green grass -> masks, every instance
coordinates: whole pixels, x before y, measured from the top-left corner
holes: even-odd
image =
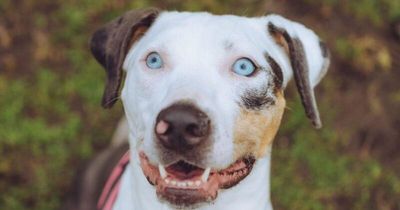
[[[377,26],[385,25],[383,24],[387,21],[392,21],[396,19],[400,18],[400,0],[360,0],[356,1],[338,0],[322,0],[318,1],[312,0],[304,0],[307,4],[321,7],[334,8],[340,10],[350,17],[350,18],[354,18],[360,21],[369,21]]]
[[[89,53],[87,43],[92,30],[129,8],[156,6],[163,8],[195,11],[200,10],[208,10],[217,13],[230,13],[242,15],[259,15],[265,12],[259,7],[267,1],[257,0],[190,1],[178,0],[157,1],[153,0],[122,1],[90,0],[57,1],[49,0],[29,0],[14,4],[8,0],[0,0],[0,14],[9,21],[17,21],[13,15],[17,10],[21,14],[32,14],[26,20],[25,33],[40,32],[42,39],[32,39],[27,55],[32,57],[28,64],[20,63],[15,64],[27,69],[7,67],[0,74],[0,209],[15,210],[23,209],[42,210],[58,209],[72,180],[75,168],[107,145],[117,121],[122,114],[122,108],[120,104],[111,110],[104,110],[99,106],[104,84],[105,74]],[[320,209],[367,209],[400,209],[400,179],[394,170],[373,157],[361,157],[348,149],[349,134],[334,129],[339,109],[330,105],[335,103],[330,96],[338,93],[338,84],[327,76],[321,87],[324,96],[319,102],[325,125],[324,130],[314,131],[304,115],[298,98],[290,97],[284,123],[275,144],[273,152],[272,185],[273,202],[277,209],[295,209],[299,210]],[[325,4],[333,8],[345,9],[345,13],[363,21],[368,20],[380,25],[399,16],[399,1],[379,0],[346,1],[332,0],[325,0],[317,5]],[[331,44],[338,55],[356,66],[361,54],[365,52],[365,48],[354,45],[351,38],[344,37]],[[316,5],[315,1],[304,1],[308,4]],[[293,90],[289,89],[289,96],[295,95]],[[18,54],[10,49],[10,55]],[[18,61],[25,60],[18,56]],[[39,53],[35,58],[35,52]],[[398,94],[394,98],[399,98]]]

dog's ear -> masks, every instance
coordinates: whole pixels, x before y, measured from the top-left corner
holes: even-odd
[[[105,108],[111,108],[118,99],[122,77],[122,66],[129,49],[133,43],[141,37],[151,25],[159,14],[159,10],[156,8],[150,8],[146,9],[129,11],[117,18],[111,21],[96,31],[93,35],[90,41],[90,48],[93,55],[100,64],[105,68],[107,75],[107,80],[102,100],[102,106]]]
[[[329,65],[329,52],[326,46],[313,31],[298,23],[286,19],[277,15],[266,15],[268,33],[274,40],[277,45],[281,48],[280,52],[286,54],[283,56],[288,56],[291,68],[292,69],[283,69],[283,74],[284,84],[287,84],[288,80],[294,75],[295,82],[303,104],[307,116],[311,121],[315,128],[319,128],[322,126],[317,105],[316,102],[313,88],[315,87],[326,73]]]

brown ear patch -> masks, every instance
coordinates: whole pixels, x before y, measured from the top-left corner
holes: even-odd
[[[96,59],[104,68],[107,74],[107,81],[102,100],[102,106],[105,108],[110,108],[119,99],[119,91],[123,75],[122,70],[122,66],[126,55],[131,45],[140,38],[155,20],[159,13],[159,10],[155,8],[150,8],[146,9],[129,11],[117,18],[111,21],[94,33],[90,41],[90,48],[93,55]]]
[[[262,110],[255,111],[253,110],[242,109],[239,115],[236,119],[234,130],[234,150],[235,158],[238,159],[243,157],[247,155],[253,155],[257,158],[264,156],[267,149],[267,147],[271,145],[280,125],[281,120],[285,106],[285,100],[283,96],[283,92],[279,91],[277,94],[276,101],[275,105]]]
[[[282,30],[278,28],[274,25],[270,23],[268,26],[268,30],[271,35],[274,39],[276,43],[280,45],[285,51],[288,55],[289,53],[289,47],[284,36],[285,31],[282,31]]]
[[[140,26],[134,31],[130,41],[128,45],[128,49],[130,47],[145,34],[149,27],[150,26]]]

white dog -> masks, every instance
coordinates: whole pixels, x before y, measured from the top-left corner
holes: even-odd
[[[300,24],[275,15],[251,18],[228,15],[214,15],[204,12],[166,12],[151,8],[142,10],[130,11],[109,23],[94,33],[90,43],[93,55],[106,70],[108,79],[102,103],[105,108],[110,108],[119,97],[120,87],[124,79],[121,96],[129,127],[130,160],[122,176],[113,209],[124,210],[214,209],[221,210],[271,210],[269,186],[269,173],[272,142],[279,127],[285,106],[284,88],[293,75],[307,115],[315,127],[321,127],[320,120],[313,89],[325,74],[329,65],[329,52],[314,32]]]

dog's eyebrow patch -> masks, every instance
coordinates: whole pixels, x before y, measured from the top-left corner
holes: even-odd
[[[233,42],[226,40],[223,42],[224,49],[228,51],[232,49],[234,44]]]
[[[265,57],[271,68],[274,75],[273,74],[275,87],[276,89],[280,89],[282,88],[283,78],[283,73],[281,68],[277,62],[270,56],[269,57],[268,53],[264,53]]]

